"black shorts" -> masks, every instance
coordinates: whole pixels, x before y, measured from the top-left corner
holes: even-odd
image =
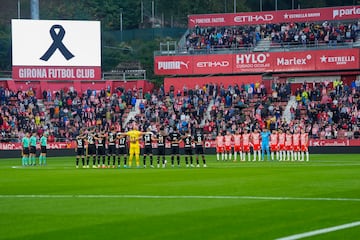
[[[41,153],[47,153],[47,149],[46,146],[41,146]]]
[[[192,148],[190,147],[185,147],[184,150],[185,155],[192,155],[193,153]]]
[[[196,154],[201,155],[199,154],[203,155],[204,154],[204,150],[203,146],[196,146],[195,149]]]
[[[24,148],[23,151],[23,155],[29,155],[29,148]]]
[[[96,146],[94,145],[89,145],[88,148],[88,155],[96,155]]]
[[[163,146],[161,146],[157,148],[157,152],[159,156],[164,156],[165,154],[165,147]]]
[[[122,154],[123,155],[128,154],[127,149],[124,147],[119,147],[118,150],[118,154],[121,155]]]
[[[152,154],[153,153],[152,150],[152,146],[150,145],[145,145],[144,148],[144,154]]]
[[[103,146],[99,147],[98,147],[97,151],[97,155],[103,156],[104,154],[105,156],[105,147]]]
[[[114,145],[108,145],[108,155],[116,155],[116,146]]]
[[[78,148],[77,151],[77,156],[84,156],[85,154],[84,155],[84,151],[85,153],[84,148]]]
[[[171,149],[171,154],[174,155],[178,155],[179,153],[179,146],[172,146]]]
[[[36,147],[34,146],[30,146],[30,153],[32,154],[36,154]]]

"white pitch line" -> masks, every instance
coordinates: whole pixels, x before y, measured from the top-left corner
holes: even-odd
[[[37,194],[30,194],[28,195],[23,194],[19,195],[0,195],[0,198],[95,198],[93,199],[100,198],[98,199],[105,198],[115,198],[122,199],[120,198],[128,199],[132,198],[145,199],[235,199],[258,200],[279,200],[277,201],[286,200],[291,200],[312,201],[341,201],[356,202],[360,202],[360,198],[322,198],[308,197],[310,198],[304,197],[284,197],[262,196],[212,196],[206,195],[202,196],[180,195],[98,195],[94,194],[64,195],[59,195]]]
[[[326,228],[320,229],[308,232],[298,234],[280,238],[276,239],[277,240],[295,240],[312,236],[323,234],[340,230],[350,228],[355,227],[360,225],[360,221],[350,223]]]

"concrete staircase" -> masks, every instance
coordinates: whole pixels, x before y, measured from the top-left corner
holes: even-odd
[[[263,38],[265,39],[261,39],[254,48],[253,51],[256,52],[266,52],[270,50],[271,44],[271,39],[267,38]]]
[[[132,109],[127,116],[124,122],[123,123],[123,127],[125,127],[131,119],[135,119],[135,116],[141,113],[140,112],[139,106],[141,101],[144,101],[144,99],[137,99],[135,107],[135,109]]]
[[[291,107],[297,108],[297,102],[295,96],[291,96],[289,102],[288,100],[288,104],[287,104],[283,113],[282,119],[283,119],[287,122],[289,123],[291,120],[291,110],[290,112]]]

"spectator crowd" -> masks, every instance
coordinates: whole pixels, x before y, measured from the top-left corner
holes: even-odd
[[[214,27],[202,28],[197,26],[186,35],[186,49],[190,52],[197,50],[205,50],[210,51],[216,49],[229,48],[233,49],[240,48],[250,49],[256,45],[260,40],[266,38],[270,39],[275,46],[279,44],[282,46],[295,45],[301,45],[305,46],[312,45],[327,44],[330,46],[336,46],[337,44],[350,41],[355,42],[359,29],[358,22],[336,22],[326,21],[322,23],[311,22],[299,23],[288,22],[290,23],[269,24],[231,27]]]
[[[271,130],[280,128],[294,130],[301,127],[306,130],[311,138],[330,139],[348,139],[359,138],[360,116],[360,80],[355,80],[350,87],[340,81],[316,83],[305,83],[292,93],[290,84],[280,84],[275,82],[268,91],[262,83],[227,86],[210,83],[190,89],[185,86],[180,90],[171,89],[167,92],[161,87],[145,94],[139,89],[126,90],[121,88],[112,90],[108,88],[100,91],[88,90],[82,93],[77,93],[74,89],[62,90],[56,92],[44,91],[39,102],[33,89],[14,92],[6,88],[0,88],[0,99],[1,103],[0,112],[0,141],[5,142],[18,142],[23,136],[25,131],[36,131],[40,136],[43,131],[50,131],[49,142],[56,141],[70,141],[78,135],[81,128],[97,126],[104,130],[109,130],[111,126],[115,126],[118,130],[127,131],[132,121],[137,121],[143,130],[150,128],[155,131],[159,126],[164,126],[169,133],[175,126],[183,133],[189,129],[195,132],[195,128],[201,127],[209,139],[214,139],[219,131],[246,129],[251,131],[257,128],[267,128]],[[283,117],[285,108],[291,95],[296,97],[296,106],[290,109],[290,121]],[[125,120],[130,110],[139,110],[126,125]]]

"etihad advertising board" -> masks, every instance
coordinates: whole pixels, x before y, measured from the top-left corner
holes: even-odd
[[[18,20],[12,19],[12,55],[13,79],[20,80],[97,80],[101,79],[101,46],[100,25],[100,21],[77,21],[55,20]]]
[[[155,56],[154,72],[158,75],[191,75],[214,74],[254,73],[273,72],[311,71],[324,70],[344,70],[359,69],[359,49],[352,48],[350,49],[324,50],[293,52],[282,52],[260,53],[219,54],[205,55],[175,56]]]
[[[188,27],[192,28],[196,26],[204,27],[225,26],[231,26],[250,25],[274,23],[293,22],[306,22],[313,21],[311,22],[331,21],[356,20],[360,17],[360,6],[343,6],[339,7],[317,8],[273,11],[253,12],[232,13],[210,14],[188,15]]]

